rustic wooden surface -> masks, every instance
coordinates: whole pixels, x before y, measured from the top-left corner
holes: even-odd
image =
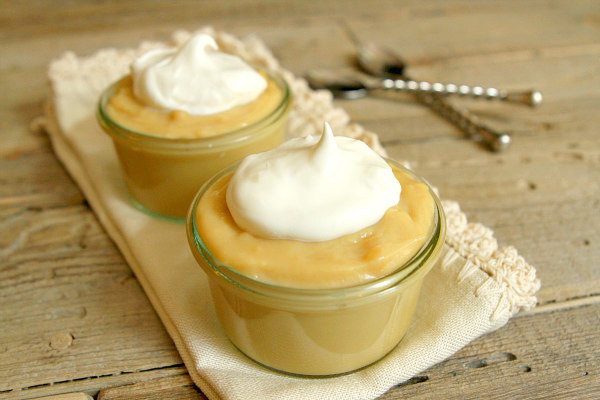
[[[600,112],[600,3],[595,1],[532,1],[476,2],[466,1],[348,2],[290,0],[265,2],[254,0],[224,2],[215,0],[202,2],[37,2],[0,2],[0,296],[0,399],[27,398],[78,392],[104,399],[163,398],[203,398],[193,386],[173,345],[136,280],[50,148],[46,135],[28,130],[31,120],[40,114],[48,92],[45,71],[48,62],[67,49],[85,55],[105,46],[132,47],[142,38],[163,39],[176,28],[192,29],[207,24],[241,35],[255,33],[265,40],[284,65],[299,75],[314,67],[340,68],[349,66],[353,49],[349,34],[397,48],[410,64],[411,75],[425,79],[489,84],[509,88],[535,87],[544,91],[546,103],[538,110],[464,100],[457,101],[493,125],[514,134],[514,146],[502,155],[489,154],[463,138],[461,133],[408,98],[396,103],[373,98],[341,103],[357,121],[380,134],[391,156],[408,160],[448,198],[458,199],[470,218],[491,226],[502,244],[514,244],[537,269],[542,282],[538,309],[511,320],[505,328],[479,339],[444,362],[386,393],[382,398],[599,398],[600,390]]]

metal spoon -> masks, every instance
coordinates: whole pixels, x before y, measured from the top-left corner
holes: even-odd
[[[357,74],[343,74],[320,70],[310,72],[307,76],[310,85],[316,89],[326,89],[331,91],[338,97],[353,99],[359,98],[367,95],[370,90],[383,90],[434,94],[442,96],[455,95],[491,100],[499,100],[508,102],[528,105],[534,107],[541,103],[542,99],[540,91],[532,90],[521,92],[511,92],[499,89],[465,85],[447,84],[436,82],[418,81],[409,79],[375,78]],[[387,65],[382,66],[387,69]]]
[[[504,132],[499,132],[481,123],[478,118],[466,111],[452,105],[443,97],[436,95],[421,93],[414,93],[418,100],[468,134],[471,139],[485,144],[492,150],[498,152],[505,150],[511,144],[511,138],[509,134]],[[405,73],[406,63],[395,53],[390,50],[380,47],[374,44],[364,44],[352,35],[354,41],[357,48],[357,60],[360,68],[371,75],[384,78],[397,77],[409,79]]]

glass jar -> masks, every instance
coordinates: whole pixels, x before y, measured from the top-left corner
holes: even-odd
[[[356,286],[331,289],[299,289],[274,285],[256,280],[236,272],[235,267],[224,265],[212,255],[200,236],[195,221],[196,209],[200,199],[210,186],[235,170],[235,165],[219,173],[202,187],[193,202],[187,219],[187,234],[194,257],[207,275],[216,312],[226,334],[234,345],[252,359],[270,368],[292,374],[319,376],[335,375],[354,371],[375,362],[385,356],[400,342],[411,322],[424,278],[439,259],[445,236],[445,216],[439,199],[429,186],[429,191],[434,201],[434,219],[429,236],[419,251],[407,262],[388,275]],[[417,180],[424,182],[410,171],[389,159],[390,164]]]
[[[283,141],[287,119],[291,103],[291,94],[288,86],[282,78],[269,74],[269,78],[276,83],[282,94],[282,100],[269,115],[255,123],[230,132],[205,138],[185,139],[177,139],[161,137],[129,129],[113,119],[107,111],[107,105],[122,81],[118,81],[105,90],[101,95],[97,111],[97,118],[102,129],[111,137],[122,168],[123,176],[135,206],[152,215],[183,220],[195,194],[201,185],[220,170],[250,154],[265,151],[278,145]]]

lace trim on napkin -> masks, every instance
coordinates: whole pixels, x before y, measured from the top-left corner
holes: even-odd
[[[446,242],[452,250],[445,257],[464,257],[467,261],[457,278],[459,283],[478,269],[490,276],[476,292],[476,296],[486,288],[497,287],[502,289],[501,299],[491,320],[508,310],[511,315],[534,307],[537,301],[535,294],[541,285],[536,276],[536,270],[523,259],[514,247],[499,248],[492,230],[479,223],[468,223],[465,215],[455,201],[442,201],[447,218],[447,235]],[[362,140],[382,155],[387,155],[377,135],[350,121],[349,115],[342,109],[333,105],[333,98],[330,92],[310,89],[306,81],[297,77],[282,67],[264,43],[257,36],[249,36],[241,40],[230,34],[205,27],[198,31],[211,34],[225,51],[238,55],[257,66],[276,71],[286,79],[294,95],[294,104],[289,116],[288,137],[304,136],[321,130],[324,121],[329,121],[335,133]],[[144,42],[136,49],[119,50],[115,49],[103,49],[89,57],[81,58],[69,51],[50,65],[49,76],[52,81],[64,80],[77,81],[80,86],[99,94],[108,85],[129,72],[129,66],[135,58],[150,49],[181,44],[193,34],[184,30],[173,33],[171,43]],[[54,87],[57,96],[61,88]]]
[[[513,315],[522,310],[527,310],[535,307],[537,300],[535,293],[540,289],[540,281],[536,277],[536,270],[521,257],[513,246],[499,248],[497,241],[491,229],[479,223],[469,223],[465,214],[461,211],[458,203],[454,201],[443,200],[443,205],[447,221],[447,233],[446,242],[454,251],[453,253],[463,257],[468,261],[458,275],[459,282],[478,268],[490,276],[476,291],[475,295],[479,295],[486,288],[492,288],[491,282],[496,282],[503,291],[500,301],[491,319],[495,319],[507,309]],[[450,251],[446,256],[451,257]]]

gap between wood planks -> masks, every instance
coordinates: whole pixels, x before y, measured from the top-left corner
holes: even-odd
[[[179,375],[187,374],[187,370],[183,363],[130,371],[121,371],[108,374],[96,375],[88,376],[67,380],[56,381],[19,388],[0,391],[0,396],[9,394],[22,395],[29,398],[25,393],[31,390],[33,396],[37,397],[57,394],[61,394],[60,386],[64,386],[66,392],[82,391],[94,396],[102,389],[91,389],[72,387],[68,386],[77,383],[91,383],[103,379],[135,374],[147,375],[147,374],[158,371],[180,370]],[[145,379],[139,381],[159,379],[161,377],[152,375]],[[44,392],[45,389],[53,388],[52,392]],[[118,386],[124,383],[117,383]],[[39,392],[41,389],[42,393]]]
[[[525,317],[530,315],[551,312],[568,309],[588,306],[593,304],[600,303],[600,293],[592,293],[587,295],[570,298],[558,302],[553,300],[543,304],[538,305],[532,310],[520,313],[515,316],[516,318]]]

